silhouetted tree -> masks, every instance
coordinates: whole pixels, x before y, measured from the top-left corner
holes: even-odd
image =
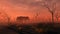
[[[38,21],[38,16],[40,15],[40,11],[39,10],[41,9],[38,8],[34,10],[36,11],[34,12],[36,12],[34,16],[35,16],[35,20]]]
[[[10,23],[10,18],[7,13],[3,10],[2,11],[6,17],[8,21],[7,21],[9,25]]]
[[[58,24],[58,20],[60,17],[60,12],[56,12],[55,16],[57,21],[56,21]]]
[[[10,18],[7,13],[6,14],[4,10],[1,10],[0,13],[0,25],[7,25],[9,24]],[[4,24],[4,23],[5,23],[6,24]]]
[[[56,5],[57,1],[55,0],[42,0],[40,1],[41,5],[41,6],[46,7],[48,10],[52,15],[52,22],[54,22],[54,14],[56,9]]]
[[[7,13],[6,13],[4,8],[3,7],[2,5],[0,11],[1,9],[1,11],[4,15],[2,16],[5,16],[7,20],[8,25],[10,21],[10,18]]]

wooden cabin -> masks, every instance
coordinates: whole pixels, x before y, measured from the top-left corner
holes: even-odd
[[[16,21],[18,22],[16,23],[24,24],[22,23],[27,23],[29,21],[29,17],[27,16],[19,16],[20,17],[17,17]]]

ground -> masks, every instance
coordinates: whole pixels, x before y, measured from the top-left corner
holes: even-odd
[[[60,34],[60,23],[53,23],[55,24],[51,23],[46,23],[48,24],[42,23],[37,23],[39,24],[31,25],[32,24],[28,25],[21,25],[15,26],[17,25],[11,25],[11,24],[8,26],[0,26],[0,34]]]

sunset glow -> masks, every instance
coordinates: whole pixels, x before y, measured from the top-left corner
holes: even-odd
[[[35,16],[36,16],[37,13],[38,13],[37,22],[43,22],[44,21],[44,22],[48,22],[49,21],[50,22],[52,18],[52,16],[51,13],[49,11],[46,7],[40,6],[40,1],[42,1],[42,0],[0,0],[0,12],[3,12],[4,11],[5,13],[8,14],[9,17],[9,16],[11,21],[15,21],[16,18],[17,18],[17,16],[28,16],[30,18],[30,21],[35,21],[36,20]],[[60,8],[58,8],[60,6],[59,2],[57,3],[57,5],[56,5],[57,7],[56,7],[56,11],[60,11],[59,9],[60,9]],[[55,18],[55,20],[57,19]],[[56,12],[54,13],[55,14]],[[60,17],[58,18],[59,19]],[[2,11],[2,10],[4,10]],[[58,21],[60,21],[58,20]],[[55,16],[54,17],[55,17]]]

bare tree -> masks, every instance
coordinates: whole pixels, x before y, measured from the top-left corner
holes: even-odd
[[[57,11],[55,15],[57,21],[56,21],[58,24],[58,20],[60,17],[60,12]]]
[[[34,10],[36,12],[34,16],[35,16],[35,20],[38,21],[38,16],[40,15],[40,11],[39,10],[41,9],[37,8]]]
[[[3,8],[2,4],[0,8],[1,11],[5,16],[7,20],[8,26],[10,23],[10,18],[6,12],[5,13],[6,9],[4,8]]]
[[[42,6],[48,9],[48,10],[52,15],[52,21],[54,24],[54,15],[56,8],[56,2],[57,4],[56,0],[41,0],[40,2],[41,6]]]
[[[3,12],[6,16],[8,20],[8,23],[10,23],[10,18],[7,13],[3,11]]]
[[[8,21],[7,22],[9,26],[10,23],[10,18],[7,13],[3,10],[2,11],[2,12],[5,16]]]

